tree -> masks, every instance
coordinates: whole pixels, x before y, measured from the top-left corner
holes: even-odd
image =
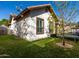
[[[63,45],[65,45],[64,34],[65,33],[64,30],[65,21],[70,23],[71,25],[71,21],[74,21],[74,19],[77,15],[78,17],[78,11],[75,6],[76,6],[76,3],[69,2],[65,1],[62,1],[58,2],[54,2],[54,3],[56,6],[58,10],[59,14],[59,16],[62,20],[62,26],[61,24],[62,28],[62,32],[63,40]],[[72,6],[72,7],[69,6],[73,5]]]
[[[3,19],[0,21],[0,25],[4,25],[8,26],[8,19]]]

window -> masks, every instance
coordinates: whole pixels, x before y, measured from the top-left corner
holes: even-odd
[[[37,25],[36,33],[39,34],[43,34],[44,32],[44,19],[38,18],[37,17],[37,22],[36,27]]]

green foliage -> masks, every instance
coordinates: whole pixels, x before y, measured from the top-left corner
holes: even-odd
[[[0,21],[0,25],[6,25],[7,27],[8,24],[8,20],[7,19],[3,19]]]

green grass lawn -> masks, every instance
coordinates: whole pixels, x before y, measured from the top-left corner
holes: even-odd
[[[53,58],[57,58],[66,57],[64,58],[69,57],[79,57],[79,42],[75,43],[76,42],[71,41],[71,43],[74,47],[71,49],[62,48],[58,46],[57,47],[55,43],[58,42],[60,42],[62,40],[58,38],[49,38],[37,40],[38,41],[29,42],[20,38],[15,37],[15,36],[10,35],[6,35],[4,36],[0,36],[0,55],[5,54],[10,55],[7,57],[17,57],[15,58],[20,57],[18,58],[23,57],[25,57],[30,58],[28,57],[33,58],[34,56],[34,58],[38,57],[37,58],[41,57],[39,58],[47,58],[48,57]]]

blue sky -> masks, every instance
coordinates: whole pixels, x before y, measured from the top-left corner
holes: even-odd
[[[45,4],[51,4],[54,10],[57,15],[59,14],[57,10],[57,8],[54,4],[53,1],[0,1],[0,20],[4,18],[9,19],[10,14],[14,13],[12,14],[16,14],[20,13],[16,10],[16,6],[19,6],[23,9],[27,8],[26,7],[38,5]],[[73,3],[77,3],[76,8],[79,8],[79,2],[71,2]],[[78,22],[79,16],[76,18],[75,18]]]

